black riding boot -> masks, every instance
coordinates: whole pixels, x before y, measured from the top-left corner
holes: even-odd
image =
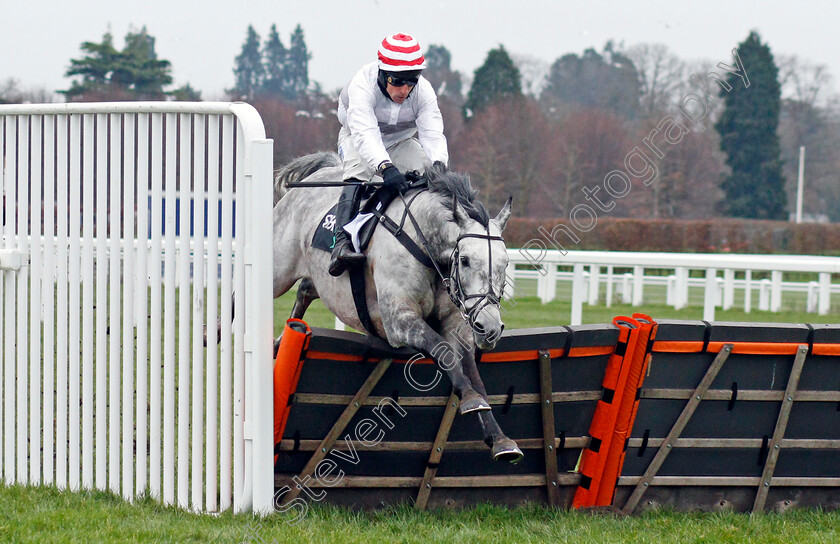
[[[349,186],[344,188],[336,208],[335,229],[335,240],[328,269],[331,276],[337,277],[344,273],[347,269],[363,265],[367,256],[354,250],[349,234],[343,229],[343,225],[349,222],[358,212],[361,193],[359,186]]]

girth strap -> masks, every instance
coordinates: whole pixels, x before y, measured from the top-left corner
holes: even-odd
[[[376,336],[376,332],[370,316],[366,300],[365,285],[365,267],[351,267],[348,271],[351,287],[351,291],[358,316],[363,326],[370,335]]]

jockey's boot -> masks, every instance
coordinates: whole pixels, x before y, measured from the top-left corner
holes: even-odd
[[[344,273],[347,269],[363,265],[367,256],[354,250],[349,235],[343,228],[358,212],[360,193],[357,186],[349,186],[344,188],[336,209],[335,227],[336,231],[334,244],[328,270],[331,276],[337,277]]]

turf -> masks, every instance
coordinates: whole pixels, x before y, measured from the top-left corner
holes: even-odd
[[[461,511],[438,510],[419,513],[406,504],[374,512],[355,512],[323,505],[314,505],[300,522],[293,525],[284,513],[259,519],[247,514],[205,515],[164,507],[148,499],[129,504],[108,493],[96,492],[68,493],[45,487],[0,486],[0,541],[20,543],[134,542],[141,543],[236,543],[329,542],[368,543],[372,542],[425,543],[448,542],[491,543],[501,542],[648,543],[834,543],[840,541],[840,511],[792,510],[784,514],[686,513],[651,511],[633,517],[560,511],[537,505],[513,508],[484,505]]]

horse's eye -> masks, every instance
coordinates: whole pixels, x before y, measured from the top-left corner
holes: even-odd
[[[461,256],[460,259],[460,265],[463,267],[467,268],[470,266],[470,262],[469,258],[465,256]]]

